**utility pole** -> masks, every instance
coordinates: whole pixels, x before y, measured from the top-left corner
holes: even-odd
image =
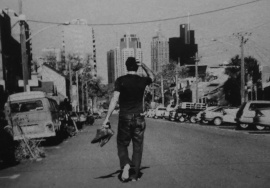
[[[76,79],[77,93],[77,106],[76,111],[80,111],[79,102],[79,80],[78,71],[76,71]]]
[[[28,64],[26,50],[26,44],[25,27],[25,15],[22,14],[22,0],[19,0],[19,10],[20,28],[20,34],[21,52],[21,57],[22,65],[23,75],[24,91],[28,91]]]
[[[86,110],[88,110],[88,82],[86,82]]]
[[[70,86],[70,101],[72,105],[73,99],[72,96],[73,98],[73,93],[72,84],[73,86],[72,79],[72,69],[71,71],[72,67],[72,63],[70,58],[68,63],[69,65],[69,72]]]
[[[161,74],[161,89],[162,99],[162,103],[164,107],[164,90],[163,81],[163,77]]]
[[[198,56],[198,52],[196,55],[195,66],[195,71],[196,85],[196,102],[197,104],[199,102],[198,97],[199,99],[198,92],[199,94],[198,89],[198,63],[200,60]]]
[[[236,37],[240,39],[241,56],[241,103],[244,103],[246,100],[245,83],[245,70],[244,53],[244,44],[248,41],[248,37],[247,39],[246,36],[250,36],[252,34],[250,33],[238,33],[233,35],[237,36]]]
[[[180,66],[180,58],[178,58],[178,62],[176,66],[176,82],[175,80],[176,86],[176,105],[180,104],[179,103],[179,99],[178,86],[178,77],[179,71],[178,70]]]
[[[81,84],[82,96],[82,111],[84,111],[84,82],[82,78]]]

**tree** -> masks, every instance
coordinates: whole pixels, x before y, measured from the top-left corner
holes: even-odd
[[[95,112],[97,109],[97,99],[106,96],[108,94],[108,90],[109,88],[105,85],[101,83],[102,79],[103,78],[99,77],[95,79],[92,78],[87,81],[88,97],[90,97],[92,99],[93,109]]]
[[[179,66],[179,64],[178,63],[174,61],[169,61],[171,62],[162,66],[162,71],[158,73],[157,74],[157,83],[160,84],[162,79],[167,81],[168,82],[164,82],[164,90],[169,89],[170,85],[173,84],[177,85],[178,78],[186,78],[188,75],[188,68],[184,66]],[[165,104],[167,104],[168,103],[170,99],[167,96],[166,99]],[[177,101],[177,105],[179,102],[179,95],[177,95]]]
[[[44,58],[47,60],[43,63],[54,69],[56,69],[57,60],[56,55],[55,53],[49,52],[50,53],[46,54]]]
[[[229,102],[228,103],[234,106],[237,106],[241,104],[240,87],[241,89],[241,59],[238,54],[232,58],[231,59],[225,70],[225,74],[229,76],[228,80],[224,83],[223,90],[225,95],[225,99]],[[245,84],[246,86],[248,82],[252,84],[251,89],[253,92],[253,87],[254,85],[258,86],[262,83],[260,82],[261,78],[261,74],[259,68],[259,64],[257,60],[253,57],[249,56],[244,58],[245,68]]]

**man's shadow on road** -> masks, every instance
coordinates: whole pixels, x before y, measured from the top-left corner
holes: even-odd
[[[107,175],[94,178],[95,179],[103,179],[112,178],[116,176],[116,174],[118,178],[121,182],[122,180],[121,181],[122,170],[118,170],[112,173]],[[145,169],[151,168],[149,167],[141,167],[140,170],[138,178],[141,178],[143,174],[141,171]]]

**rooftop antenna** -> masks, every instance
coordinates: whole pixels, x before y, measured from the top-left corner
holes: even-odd
[[[188,30],[190,30],[190,12],[188,10]]]
[[[118,32],[115,32],[116,42],[116,47],[120,46],[119,45],[118,40]]]
[[[131,48],[129,46],[130,34],[130,30],[128,28],[128,31],[126,33],[126,48]]]

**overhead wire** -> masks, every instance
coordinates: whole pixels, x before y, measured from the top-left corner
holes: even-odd
[[[102,23],[100,24],[96,23],[90,24],[86,24],[89,26],[106,26],[125,25],[140,24],[156,22],[166,21],[184,18],[191,17],[208,14],[216,12],[234,8],[247,5],[250,4],[256,3],[262,1],[266,1],[264,0],[254,0],[252,1],[243,3],[226,7],[218,9],[197,13],[186,15],[176,17],[161,19],[152,20],[144,21],[132,22],[114,23]],[[58,22],[43,21],[37,20],[33,20],[29,19],[28,21],[30,22],[37,23],[49,24],[68,25],[73,25],[72,23],[62,22],[64,23]],[[270,24],[270,20],[269,22],[266,22],[259,25],[254,26],[250,28],[246,29],[246,31],[251,31],[263,26]],[[223,36],[217,36],[214,38],[227,37],[231,37],[227,35],[225,37],[225,35]],[[202,37],[201,39],[203,39]],[[197,39],[198,41],[198,38]],[[200,38],[199,39],[200,41]]]
[[[260,48],[264,50],[265,50],[266,54],[268,54],[270,50],[262,46],[261,46],[256,42],[252,39],[248,39],[251,41]]]
[[[264,59],[268,59],[269,62],[270,60],[270,58],[263,53],[262,52],[261,50],[256,43],[252,40],[249,40],[253,43],[252,48],[256,54],[260,59],[263,63],[264,62],[267,61]],[[250,46],[251,44],[248,43],[248,45],[245,45],[248,46],[250,48],[249,44]],[[262,57],[263,54],[264,57]]]
[[[129,22],[111,23],[98,23],[86,24],[89,26],[109,26],[122,25],[126,25],[143,24],[150,23],[167,21],[179,19],[184,18],[198,16],[213,13],[230,9],[247,5],[259,2],[265,0],[254,0],[252,1],[251,1],[239,4],[226,7],[218,9],[211,10],[203,12],[186,15],[174,17],[161,19],[149,20],[143,21]],[[47,21],[36,20],[28,19],[29,22],[39,23],[50,24],[61,24],[65,25],[66,23],[63,22],[63,23]],[[72,25],[71,23],[70,25]]]

